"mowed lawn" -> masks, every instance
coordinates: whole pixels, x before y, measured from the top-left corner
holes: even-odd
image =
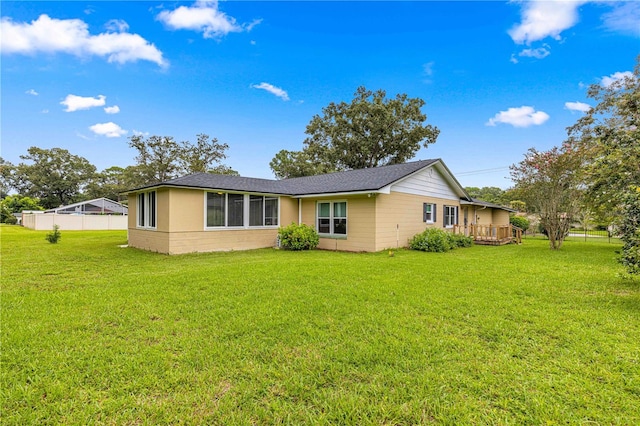
[[[1,228],[2,280],[1,309],[1,424],[222,424],[377,424],[400,425],[429,424],[601,424],[640,425],[640,281],[620,278],[621,268],[615,261],[619,243],[568,241],[559,252],[551,252],[545,240],[527,239],[522,246],[474,247],[441,255],[400,250],[391,258],[388,253],[291,252],[268,249],[254,251],[167,256],[117,246],[126,244],[126,232],[63,232],[59,245],[45,242],[45,233],[7,226]]]

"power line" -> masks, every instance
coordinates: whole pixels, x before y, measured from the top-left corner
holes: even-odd
[[[464,172],[456,173],[453,174],[456,176],[467,176],[472,175],[483,174],[494,173],[502,171],[509,170],[509,166],[505,166],[503,167],[494,168],[488,169],[483,169]]]

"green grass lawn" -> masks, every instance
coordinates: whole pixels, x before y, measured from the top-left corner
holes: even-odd
[[[640,282],[621,278],[622,268],[614,261],[619,243],[567,241],[559,252],[550,251],[546,240],[527,238],[522,246],[476,246],[443,254],[399,251],[391,258],[387,253],[291,252],[273,250],[169,256],[117,247],[126,243],[126,232],[64,232],[57,246],[45,241],[45,233],[7,226],[1,228],[2,280],[1,305],[1,424],[358,424],[408,425],[413,424],[622,424],[640,424]]]

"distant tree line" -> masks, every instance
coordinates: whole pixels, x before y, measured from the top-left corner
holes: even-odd
[[[6,203],[5,213],[12,209],[19,209],[25,204],[46,209],[90,199],[105,197],[118,201],[122,201],[121,193],[127,190],[193,173],[204,172],[227,174],[237,174],[237,172],[222,163],[226,156],[227,144],[221,143],[205,134],[198,134],[195,144],[188,141],[178,142],[168,136],[133,136],[129,138],[129,146],[136,150],[135,165],[124,167],[113,166],[99,172],[86,158],[72,154],[67,150],[59,148],[45,149],[31,146],[25,155],[20,156],[21,162],[15,165],[0,158],[0,192],[4,200],[11,191],[16,192],[22,201],[20,204],[11,198],[12,203]]]

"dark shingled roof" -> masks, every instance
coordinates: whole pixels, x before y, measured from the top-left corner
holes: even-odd
[[[475,205],[491,208],[496,208],[504,210],[511,212],[516,212],[517,210],[504,206],[493,203],[487,202],[479,199],[473,198],[471,198],[470,201],[461,201],[462,204],[466,204]]]
[[[413,162],[372,168],[353,170],[321,175],[287,179],[279,182],[286,186],[287,193],[291,195],[301,195],[327,193],[358,192],[378,190],[438,161],[439,160],[423,160]]]
[[[193,174],[137,189],[142,189],[160,186],[169,186],[249,192],[298,196],[313,194],[323,194],[372,191],[378,190],[439,161],[438,159],[431,159],[374,168],[362,169],[312,176],[279,180],[273,180],[204,173]]]

